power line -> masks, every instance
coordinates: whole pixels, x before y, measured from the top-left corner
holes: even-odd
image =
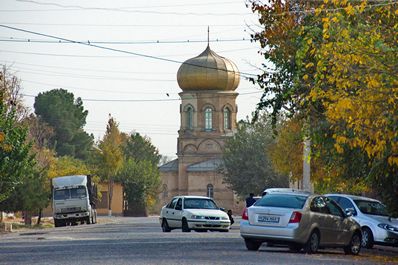
[[[231,4],[235,4],[238,2],[234,1],[227,1],[223,2],[218,2],[202,3],[204,2],[196,3],[189,3],[169,5],[164,5],[144,6],[126,7],[122,7],[120,8],[127,9],[138,8],[142,9],[163,8],[177,7],[182,6],[182,7],[193,6],[199,6],[218,5]],[[29,0],[17,0],[15,1],[24,2],[28,2],[40,5],[56,5],[56,6],[64,8],[66,6],[63,6],[57,3],[42,2]]]
[[[134,102],[138,103],[139,102],[166,102],[179,101],[182,99],[178,98],[158,99],[96,99],[84,98],[80,98],[84,101],[89,102]],[[254,91],[256,92],[252,92],[240,93],[240,95],[247,95],[254,94],[263,93],[263,91]],[[35,95],[25,94],[21,94],[22,96],[29,97],[36,97]],[[197,97],[201,99],[206,98],[214,98],[209,96],[210,97]]]
[[[136,78],[114,77],[100,76],[86,75],[82,75],[63,73],[53,71],[35,70],[22,70],[24,69],[22,66],[21,70],[15,70],[14,68],[14,71],[21,71],[21,72],[33,74],[38,75],[43,75],[47,76],[49,75],[45,73],[51,73],[53,77],[54,76],[67,77],[72,78],[76,78],[80,79],[82,78],[86,79],[101,80],[118,80],[135,81],[156,82],[176,82],[176,79],[162,79],[146,78],[148,79],[140,78]]]
[[[87,55],[67,54],[46,53],[28,52],[17,51],[5,50],[0,50],[0,52],[10,53],[21,54],[25,54],[43,56],[64,57],[88,58],[131,58],[131,56],[116,56],[108,55],[104,56],[98,55]],[[243,50],[250,50],[247,48],[242,48],[240,49],[222,50],[218,52],[222,53],[231,52]],[[192,54],[181,54],[177,55],[179,56],[191,55]],[[162,55],[165,56],[176,56],[176,55]],[[258,48],[253,48],[256,49]]]
[[[254,15],[251,13],[204,13],[188,12],[160,11],[136,9],[133,10],[129,8],[117,8],[95,7],[87,7],[76,5],[64,5],[56,3],[46,3],[30,0],[16,0],[22,2],[27,2],[35,4],[53,6],[64,8],[60,10],[56,9],[51,11],[64,11],[77,10],[104,11],[108,11],[128,13],[150,14],[165,15],[169,15],[190,16],[235,16],[250,15]],[[18,10],[1,10],[1,12],[18,12]],[[25,10],[23,11],[40,11],[38,10]],[[50,10],[45,10],[48,11]]]
[[[192,25],[182,24],[90,24],[68,23],[70,24],[64,23],[43,23],[21,22],[0,22],[0,24],[15,25],[22,25],[45,26],[54,26],[58,27],[61,26],[65,26],[92,27],[119,27],[117,28],[124,27],[150,27],[159,28],[166,27],[187,28],[198,27],[203,28],[209,26],[212,28],[216,27],[242,27],[242,25],[240,24],[211,24],[213,25],[203,24]],[[252,26],[254,25],[250,25],[248,26]]]
[[[244,38],[238,39],[217,39],[206,41],[208,40],[178,40],[174,41],[160,40],[136,41],[87,41],[88,43],[93,44],[107,44],[118,45],[151,44],[172,44],[195,43],[204,43],[211,42],[209,43],[228,42],[248,42],[251,40]],[[33,39],[16,39],[12,37],[0,39],[0,42],[4,42],[25,43],[47,43],[52,44],[56,43],[65,44],[71,44],[71,41],[60,41],[62,40],[56,41],[47,40]],[[86,41],[76,41],[82,43]]]
[[[146,58],[163,61],[174,63],[182,64],[183,62],[177,60],[164,58],[151,55],[143,54],[140,53],[127,51],[94,44],[83,42],[73,40],[59,37],[52,35],[27,30],[0,24],[0,28],[1,27],[13,30],[32,34],[59,40],[81,45],[93,47],[100,49],[112,51],[127,54],[133,55]],[[248,76],[257,76],[254,74],[240,72],[237,72],[225,69],[221,69],[214,67],[210,67],[201,65],[193,64],[185,62],[185,63],[185,64],[201,68],[213,69],[216,70],[228,72],[237,73],[243,76],[247,75]]]
[[[102,72],[111,73],[140,74],[148,74],[153,75],[153,72],[146,72],[126,71],[117,71],[109,69],[110,70],[100,69],[85,68],[73,67],[67,67],[51,65],[44,65],[36,64],[24,63],[13,61],[0,60],[0,61],[4,62],[3,65],[7,63],[10,64],[24,65],[40,67],[48,68],[55,69],[53,68],[60,69],[64,69],[78,71]],[[163,74],[171,75],[175,75],[175,73],[173,72],[156,72],[156,75]]]

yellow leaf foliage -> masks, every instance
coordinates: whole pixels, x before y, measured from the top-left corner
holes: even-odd
[[[304,80],[317,80],[307,95],[308,100],[320,100],[326,109],[326,116],[334,129],[336,142],[335,148],[339,152],[343,152],[341,144],[361,148],[370,158],[383,156],[387,153],[388,163],[398,165],[398,131],[396,127],[398,123],[398,49],[398,23],[397,8],[398,4],[384,5],[377,8],[368,6],[373,4],[363,0],[352,5],[347,2],[335,0],[328,4],[328,8],[336,10],[332,12],[321,12],[314,15],[323,24],[322,41],[313,53],[316,59],[315,64],[316,71],[308,71],[302,75]],[[333,20],[333,27],[329,22]],[[306,70],[308,63],[304,63]]]

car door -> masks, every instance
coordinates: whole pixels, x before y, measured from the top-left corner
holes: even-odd
[[[347,245],[351,237],[350,225],[343,212],[336,202],[328,198],[324,198],[324,199],[329,210],[330,214],[329,218],[331,219],[331,222],[329,223],[331,232],[333,233],[333,235],[330,240],[330,244],[335,245]]]
[[[312,213],[311,216],[311,221],[312,223],[316,223],[320,231],[320,244],[322,245],[326,245],[330,244],[330,242],[334,241],[333,238],[335,235],[333,234],[333,230],[331,226],[332,221],[329,210],[323,197],[322,196],[318,196],[314,198],[313,199],[310,205],[310,209]]]
[[[163,216],[165,217],[170,228],[175,228],[176,226],[176,222],[174,216],[175,206],[178,200],[178,198],[173,198],[171,202],[163,209]]]
[[[183,198],[179,198],[176,204],[173,214],[173,218],[175,223],[175,227],[179,228],[182,227],[182,223],[183,205]]]

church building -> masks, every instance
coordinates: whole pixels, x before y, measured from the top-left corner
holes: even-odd
[[[238,212],[242,207],[233,192],[223,181],[223,177],[219,170],[222,166],[222,155],[226,139],[236,132],[236,125],[237,110],[236,99],[239,94],[235,91],[239,84],[240,78],[239,72],[236,66],[232,61],[220,56],[210,49],[210,45],[199,55],[184,62],[180,67],[177,74],[177,81],[182,90],[179,94],[181,99],[180,112],[180,128],[178,132],[177,151],[177,158],[159,167],[163,188],[160,197],[160,206],[168,203],[174,195],[198,195],[212,197],[219,206]]]

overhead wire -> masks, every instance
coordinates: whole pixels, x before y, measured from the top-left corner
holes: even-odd
[[[253,15],[249,12],[245,13],[231,13],[233,12],[227,13],[207,13],[185,12],[165,11],[145,10],[141,9],[119,8],[95,7],[87,7],[76,5],[64,5],[57,3],[46,2],[46,3],[30,0],[16,0],[22,2],[27,2],[35,4],[53,6],[63,8],[57,11],[79,10],[102,11],[108,11],[128,13],[152,14],[163,15],[168,15],[191,16],[232,16]],[[3,12],[17,12],[17,10],[0,10]],[[27,11],[36,11],[34,10],[24,10]]]
[[[164,40],[160,40],[138,41],[87,41],[91,44],[102,44],[123,45],[146,44],[171,44],[194,43],[204,43],[211,42],[209,43],[228,42],[250,42],[250,40],[243,37],[239,39],[218,39],[206,41],[204,40],[169,40],[171,41]],[[17,39],[10,37],[12,38],[0,38],[0,42],[4,42],[25,43],[55,43],[74,44],[69,41],[54,41],[50,40],[30,39]],[[84,41],[76,41],[79,42],[86,42]]]
[[[86,42],[77,41],[52,35],[42,33],[23,29],[0,24],[0,27],[6,28],[11,30],[18,31],[50,38],[68,42],[72,43],[96,48],[106,50],[127,54],[133,55],[146,58],[163,61],[174,63],[190,65],[195,67],[211,69],[228,72],[238,73],[242,76],[257,76],[254,74],[241,72],[237,72],[225,69],[220,69],[216,67],[212,67],[195,64],[180,61],[151,55],[134,52],[103,46]]]
[[[89,102],[166,102],[179,101],[182,99],[178,98],[156,99],[102,99],[84,98],[80,98],[84,101]],[[255,91],[253,92],[239,93],[239,95],[247,95],[263,93],[263,91]],[[22,96],[35,98],[38,95],[33,95],[29,94],[21,93]],[[214,96],[203,96],[199,97],[196,98],[200,99],[209,98],[214,98]]]
[[[88,24],[72,23],[66,24],[68,23],[45,23],[23,22],[0,22],[0,24],[15,25],[22,25],[45,26],[57,26],[55,27],[63,26],[94,27],[119,27],[117,28],[124,27],[153,27],[157,28],[168,27],[185,28],[198,27],[202,28],[205,27],[210,26],[211,28],[216,27],[216,28],[221,27],[242,27],[242,25],[240,24],[198,24],[194,25],[186,24]]]

